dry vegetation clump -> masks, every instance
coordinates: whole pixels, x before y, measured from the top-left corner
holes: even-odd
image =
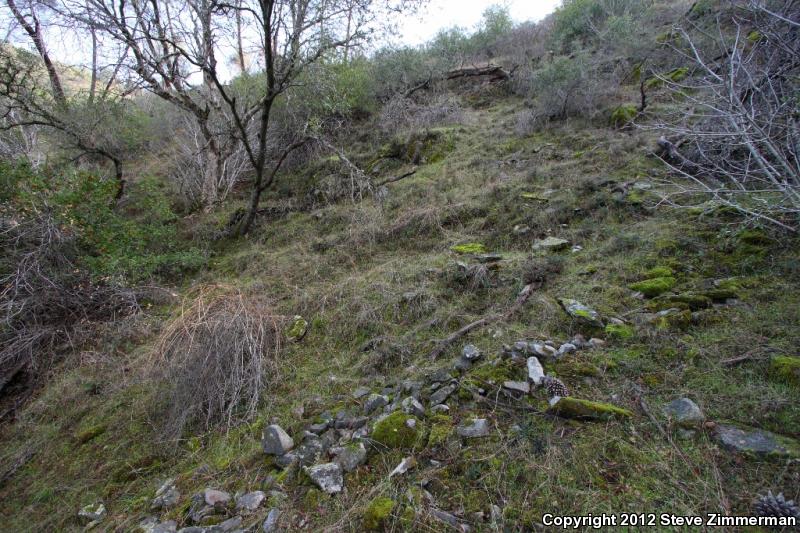
[[[275,313],[268,298],[248,295],[235,288],[220,286],[206,286],[197,290],[187,305],[182,308],[180,316],[165,329],[156,345],[150,361],[152,371],[161,378],[163,403],[158,406],[156,416],[164,438],[168,440],[180,438],[185,429],[198,426],[206,429],[221,424],[227,428],[254,415],[263,394],[279,375],[283,338],[282,328],[287,319]]]

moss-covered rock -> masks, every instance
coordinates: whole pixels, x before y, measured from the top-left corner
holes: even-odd
[[[636,106],[632,104],[624,104],[614,109],[611,114],[610,118],[610,122],[613,127],[618,128],[625,126],[634,120],[637,115],[638,111]]]
[[[445,443],[452,433],[453,431],[453,422],[451,417],[444,415],[436,415],[431,418],[432,424],[429,434],[427,443],[428,447],[433,448],[440,446]]]
[[[691,311],[688,309],[673,309],[675,308],[662,311],[656,314],[651,323],[658,329],[663,330],[668,330],[683,329],[687,327],[691,324]]]
[[[585,420],[599,420],[622,419],[631,417],[633,413],[627,409],[621,408],[612,404],[581,399],[570,397],[560,398],[549,407],[548,413],[556,415],[565,418]]]
[[[605,328],[605,332],[609,337],[621,340],[631,339],[635,334],[635,331],[633,327],[627,324],[608,324]]]
[[[654,297],[662,294],[674,288],[678,281],[674,277],[668,276],[644,280],[630,285],[630,289],[643,293],[646,297]]]
[[[286,332],[287,339],[292,342],[298,342],[304,338],[308,330],[308,323],[302,316],[296,315],[293,318]]]
[[[694,311],[707,308],[712,305],[712,300],[708,295],[690,292],[674,295],[666,295],[651,302],[656,305],[650,309],[657,310],[661,310],[673,307],[684,309],[690,309]]]
[[[657,266],[647,271],[644,276],[645,279],[650,279],[662,277],[672,277],[674,273],[671,267],[665,266]]]
[[[80,431],[75,434],[75,438],[79,444],[83,444],[88,442],[92,440],[98,436],[102,434],[107,430],[107,426],[104,424],[97,424],[84,429]]]
[[[800,357],[786,356],[776,356],[771,359],[769,371],[770,376],[775,380],[781,382],[800,388]]]
[[[451,250],[456,253],[464,255],[467,254],[481,254],[486,253],[486,249],[484,245],[480,243],[466,243],[452,246]]]
[[[372,439],[378,443],[390,448],[409,448],[413,447],[417,440],[419,423],[416,417],[397,411],[378,421],[375,425],[373,430]]]
[[[395,501],[387,497],[378,497],[371,501],[364,513],[362,525],[366,531],[379,531],[383,529],[395,506]]]
[[[559,303],[568,315],[587,326],[599,328],[604,327],[599,313],[595,310],[575,300],[566,298],[559,298]]]

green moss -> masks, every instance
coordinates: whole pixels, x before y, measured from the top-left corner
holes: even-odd
[[[298,315],[293,317],[292,321],[286,333],[287,338],[291,341],[294,342],[300,341],[306,335],[308,328],[308,322],[300,316]]]
[[[83,444],[88,442],[92,440],[98,436],[102,434],[107,430],[107,426],[104,424],[98,424],[82,430],[75,434],[75,438],[79,444]]]
[[[610,122],[613,127],[618,128],[625,126],[634,120],[638,113],[637,107],[632,104],[624,104],[614,109],[610,116]]]
[[[665,77],[671,81],[675,82],[679,82],[685,79],[688,75],[689,71],[689,67],[679,67],[667,73]]]
[[[532,200],[542,202],[548,202],[549,199],[537,193],[533,192],[523,192],[519,194],[521,198],[527,200]]]
[[[435,415],[432,419],[432,424],[429,434],[427,444],[429,448],[434,448],[444,444],[452,433],[453,427],[452,417],[444,415]]]
[[[452,251],[459,254],[479,254],[486,253],[487,251],[484,245],[480,243],[466,243],[464,244],[456,245],[450,248]]]
[[[756,30],[753,30],[749,32],[747,36],[747,40],[752,44],[758,43],[764,39],[764,37],[762,33]]]
[[[389,415],[375,424],[372,436],[373,440],[389,448],[409,448],[413,447],[418,436],[418,427],[419,423],[415,417],[398,411]],[[414,420],[417,425],[413,428],[408,425],[409,420]]]
[[[674,277],[667,276],[649,279],[632,284],[629,287],[630,289],[641,292],[648,297],[652,297],[657,296],[672,289],[676,285],[677,281]]]
[[[770,376],[777,381],[800,388],[800,357],[786,356],[776,356],[771,359],[769,371]]]
[[[696,293],[688,292],[676,295],[666,295],[651,302],[652,306],[647,306],[652,310],[661,310],[671,308],[675,308],[696,310],[708,308],[712,305],[712,300],[708,295]]]
[[[479,386],[484,386],[487,384],[501,384],[505,381],[511,381],[519,378],[519,370],[512,364],[510,360],[502,360],[495,364],[487,363],[476,368],[470,371],[468,381],[472,381],[472,384]]]
[[[387,497],[379,497],[371,501],[364,513],[363,518],[363,526],[366,531],[378,531],[382,530],[386,522],[390,516],[395,506],[395,502],[391,499]]]
[[[598,402],[570,397],[562,398],[554,405],[549,408],[548,412],[564,418],[571,418],[587,420],[604,420],[628,418],[632,416],[632,412],[608,403]]]
[[[665,266],[657,266],[645,272],[644,277],[645,279],[649,279],[661,277],[672,277],[674,273],[671,267]]]
[[[663,330],[684,329],[691,324],[691,311],[687,309],[682,310],[678,310],[658,316],[653,323],[657,329]]]
[[[608,324],[605,328],[605,332],[609,337],[621,340],[631,339],[635,334],[635,330],[632,326],[625,324]]]

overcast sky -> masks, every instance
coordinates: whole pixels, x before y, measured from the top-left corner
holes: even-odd
[[[430,39],[441,29],[457,26],[461,26],[471,30],[477,25],[484,10],[494,4],[506,5],[509,9],[512,17],[517,22],[528,20],[538,21],[551,12],[560,4],[562,0],[508,0],[504,1],[468,0],[431,0],[418,15],[406,17],[398,29],[400,41],[405,44],[420,44]]]

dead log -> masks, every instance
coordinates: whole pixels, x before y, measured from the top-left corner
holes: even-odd
[[[456,69],[447,72],[445,76],[447,80],[469,77],[473,77],[488,76],[490,82],[504,81],[510,79],[510,73],[500,66],[490,64],[482,67],[471,67]]]

